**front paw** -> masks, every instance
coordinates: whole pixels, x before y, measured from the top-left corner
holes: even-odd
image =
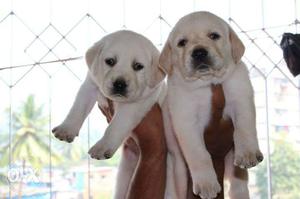
[[[194,177],[193,178],[193,190],[194,194],[199,196],[203,199],[209,199],[216,198],[218,194],[221,190],[221,187],[217,180],[217,177],[213,170],[209,172],[202,170],[200,175],[200,173],[199,173]]]
[[[263,155],[258,148],[248,149],[247,149],[243,147],[239,147],[239,149],[237,148],[235,149],[234,164],[234,165],[239,167],[243,169],[253,167],[259,164],[263,159]]]
[[[71,126],[73,125],[68,125],[63,123],[63,124],[60,125],[52,129],[52,132],[56,138],[62,141],[65,141],[69,143],[73,142],[74,138],[79,135],[79,130]]]
[[[93,147],[90,148],[88,152],[91,157],[91,158],[99,160],[107,159],[111,158],[114,154],[116,152],[117,148],[111,146],[108,142],[103,142],[101,139],[100,141],[96,143]]]

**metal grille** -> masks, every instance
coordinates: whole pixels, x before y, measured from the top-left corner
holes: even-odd
[[[258,132],[261,146],[265,155],[267,165],[266,170],[267,176],[268,198],[272,198],[274,188],[272,184],[272,176],[277,174],[272,172],[272,142],[277,139],[278,129],[287,128],[286,132],[293,135],[292,140],[296,142],[295,147],[298,151],[300,147],[300,114],[299,79],[291,76],[282,57],[282,53],[279,44],[283,32],[297,32],[299,22],[297,16],[299,12],[298,0],[276,2],[268,0],[242,1],[235,0],[221,1],[208,1],[192,0],[184,1],[158,0],[154,1],[118,0],[104,2],[84,1],[65,1],[51,0],[43,2],[32,1],[2,1],[0,13],[0,88],[1,92],[0,119],[0,134],[7,136],[2,146],[7,146],[9,159],[4,171],[11,169],[15,163],[12,156],[14,150],[12,142],[15,135],[13,115],[18,109],[19,102],[24,101],[27,95],[32,93],[36,95],[38,101],[44,104],[48,120],[48,131],[47,144],[49,148],[48,161],[43,166],[49,178],[49,197],[54,199],[53,192],[54,181],[52,171],[54,167],[52,149],[54,144],[58,144],[51,134],[51,129],[60,122],[65,115],[86,72],[85,64],[82,56],[88,47],[103,36],[118,29],[130,29],[141,33],[148,37],[161,49],[171,29],[178,19],[185,14],[198,10],[207,10],[213,12],[227,20],[243,41],[246,47],[246,53],[243,59],[248,66],[256,94]],[[86,153],[94,139],[90,129],[105,130],[105,120],[95,111],[82,129],[89,134],[79,138],[84,146]],[[86,169],[88,173],[88,185],[87,197],[91,198],[91,164],[95,163],[86,156]],[[16,196],[16,190],[15,185],[7,181],[9,190],[7,197],[12,198]],[[255,193],[255,182],[249,181],[253,191],[253,198],[260,198]],[[278,120],[276,110],[283,112]],[[290,138],[285,138],[283,142],[292,143]],[[252,177],[255,169],[250,171]],[[97,124],[101,118],[101,125]]]

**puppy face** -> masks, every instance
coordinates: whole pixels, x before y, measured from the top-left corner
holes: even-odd
[[[122,101],[124,102],[133,101],[139,98],[145,91],[147,87],[152,88],[164,78],[164,73],[160,70],[158,66],[159,52],[149,40],[139,34],[129,31],[118,31],[105,37],[90,48],[86,54],[86,60],[89,67],[90,74],[102,93],[107,97],[115,101]]]
[[[196,12],[183,17],[176,25],[170,35],[160,57],[160,64],[168,73],[172,72],[172,67],[177,67],[183,76],[190,79],[208,78],[221,76],[226,72],[227,68],[236,63],[239,62],[244,52],[244,46],[233,31],[228,25],[228,24],[218,17],[208,12]]]

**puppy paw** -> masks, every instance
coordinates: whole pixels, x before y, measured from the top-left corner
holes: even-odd
[[[62,124],[52,129],[52,132],[56,138],[62,141],[65,141],[69,143],[73,142],[74,138],[79,135],[79,129],[77,129],[71,126],[71,125]]]
[[[88,153],[91,157],[91,158],[99,160],[107,159],[111,158],[114,154],[116,152],[117,148],[111,146],[106,142],[107,143],[100,141],[95,144],[94,146],[89,149]]]
[[[240,150],[235,150],[234,163],[234,165],[239,167],[243,169],[250,168],[255,166],[259,164],[259,163],[263,161],[263,155],[260,151],[259,149],[247,150],[243,149],[245,150],[238,149]]]
[[[218,194],[221,190],[221,187],[217,180],[217,176],[216,175],[213,171],[207,173],[203,169],[202,174],[196,174],[198,175],[193,178],[193,190],[194,194],[199,196],[203,199],[209,199],[216,198]]]

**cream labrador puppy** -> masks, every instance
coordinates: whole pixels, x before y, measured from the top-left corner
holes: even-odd
[[[233,172],[233,164],[242,168],[250,168],[262,161],[263,157],[258,145],[256,126],[254,99],[253,91],[246,66],[241,60],[244,52],[244,47],[241,41],[227,23],[220,18],[208,12],[196,12],[181,18],[172,31],[162,51],[160,59],[160,65],[168,74],[168,89],[166,101],[167,107],[164,111],[170,116],[163,116],[166,124],[167,141],[170,153],[169,161],[167,189],[166,195],[170,198],[185,198],[186,186],[184,167],[181,162],[184,157],[191,174],[193,185],[193,193],[203,198],[214,198],[221,189],[215,173],[210,155],[206,149],[203,136],[204,130],[210,119],[211,111],[211,84],[222,84],[226,101],[224,112],[224,117],[229,117],[233,120],[234,128],[234,155],[229,154],[225,165],[227,171]],[[242,180],[240,184],[243,193],[235,194],[236,198],[248,198],[247,182]],[[232,179],[232,184],[238,184],[239,179]],[[177,140],[170,133],[173,127]],[[175,141],[179,143],[180,149],[175,147]],[[231,172],[226,174],[234,178]],[[183,157],[180,157],[182,151]]]
[[[106,159],[111,157],[122,143],[139,123],[155,103],[160,101],[160,94],[164,86],[164,73],[158,68],[159,52],[153,44],[147,39],[141,35],[130,31],[119,31],[108,35],[92,46],[86,53],[86,60],[88,67],[88,72],[85,80],[79,90],[74,103],[63,123],[53,129],[53,133],[58,139],[70,142],[77,136],[84,121],[97,101],[99,106],[104,110],[109,109],[108,99],[112,100],[115,114],[105,132],[104,135],[89,151],[91,157],[97,159]],[[117,187],[117,192],[115,198],[125,198],[127,187],[129,183],[131,175],[125,172],[135,171],[131,169],[125,170],[133,163],[129,162],[121,162],[121,165]],[[126,157],[121,160],[126,161]]]

